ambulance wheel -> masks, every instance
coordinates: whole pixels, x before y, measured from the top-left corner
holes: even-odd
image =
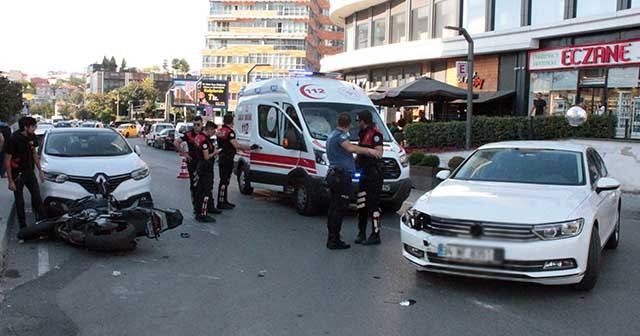
[[[248,179],[248,173],[249,173],[248,169],[246,165],[243,165],[238,168],[237,176],[238,186],[241,193],[242,194],[246,195],[250,195],[253,193],[253,189],[250,184],[250,182]]]
[[[316,199],[317,192],[313,188],[311,184],[307,182],[303,182],[296,185],[294,197],[295,205],[297,211],[300,215],[307,216],[311,216],[316,215],[318,211]]]

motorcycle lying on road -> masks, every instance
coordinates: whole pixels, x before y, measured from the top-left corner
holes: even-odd
[[[144,236],[151,239],[157,239],[161,233],[174,228],[182,224],[183,217],[180,211],[176,209],[159,209],[151,207],[140,206],[137,201],[129,207],[122,207],[119,203],[108,191],[108,186],[104,182],[98,185],[99,195],[90,196],[74,201],[67,205],[66,213],[54,218],[49,218],[38,221],[33,225],[20,229],[17,237],[24,240],[35,239],[45,236],[58,238],[73,245],[81,246],[93,251],[130,251],[136,248],[136,238]]]

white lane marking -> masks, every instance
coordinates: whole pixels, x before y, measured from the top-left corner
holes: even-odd
[[[39,245],[38,243],[38,276],[42,276],[50,270],[48,246],[45,244],[40,243]]]

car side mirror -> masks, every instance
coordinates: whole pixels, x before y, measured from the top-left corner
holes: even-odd
[[[448,170],[441,170],[443,171],[439,171],[436,175],[436,178],[440,180],[445,180],[450,176],[451,172]]]
[[[603,191],[609,191],[618,189],[620,186],[620,182],[613,178],[605,177],[603,177],[598,180],[596,184],[596,193],[599,193]]]
[[[139,145],[135,145],[134,148],[134,152],[139,156],[141,156],[141,152],[140,147]]]

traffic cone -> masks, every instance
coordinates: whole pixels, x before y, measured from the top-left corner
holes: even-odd
[[[182,179],[187,179],[189,178],[189,174],[187,170],[186,161],[186,159],[183,155],[182,157],[182,161],[179,176],[178,174],[177,178]]]

